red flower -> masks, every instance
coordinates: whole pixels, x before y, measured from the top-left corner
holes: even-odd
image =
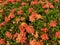
[[[48,28],[44,28],[46,27],[42,28],[41,27],[41,31],[46,32],[44,33],[48,32]]]
[[[33,11],[33,8],[29,8],[28,11],[31,12]]]
[[[26,32],[30,33],[30,34],[34,33],[34,28],[31,26],[27,26],[26,28]]]
[[[22,2],[21,5],[24,6],[28,4],[26,2]]]
[[[11,40],[12,38],[12,34],[10,32],[6,31],[5,33],[6,37],[10,38]]]
[[[49,11],[48,9],[43,12],[47,13],[49,12]]]
[[[57,38],[60,38],[60,32],[56,32],[55,35]]]
[[[31,1],[31,5],[36,5],[38,3],[35,1]]]
[[[22,33],[23,32],[25,31],[25,27],[28,25],[25,23],[21,23],[21,25],[19,25],[19,29]]]
[[[37,41],[35,45],[43,45],[42,39],[41,41]]]
[[[50,27],[56,27],[57,24],[56,21],[51,20],[49,24]]]
[[[0,3],[4,1],[0,0]]]
[[[15,2],[15,0],[9,0],[13,5]]]
[[[19,16],[20,15],[22,14],[22,10],[20,10],[17,12]]]
[[[6,0],[5,3],[6,4],[10,2],[13,4],[15,3],[15,0]]]
[[[45,5],[43,5],[42,8],[49,8],[49,6]]]
[[[18,33],[16,33],[13,35],[13,39],[15,39],[18,35]]]
[[[23,25],[19,25],[19,29],[22,33],[23,32],[25,31],[25,27]]]
[[[36,15],[37,13],[36,12],[32,12],[31,16],[32,15]]]
[[[54,8],[53,4],[49,2],[46,3],[48,4],[43,5],[42,8]]]
[[[42,34],[41,37],[43,40],[48,40],[49,39],[47,34]]]
[[[53,4],[52,3],[48,3],[48,4],[50,8],[54,8]]]
[[[5,40],[1,38],[0,40],[0,44],[4,44],[3,45],[5,44]]]
[[[16,10],[16,8],[15,8],[11,10],[11,13],[14,13]]]

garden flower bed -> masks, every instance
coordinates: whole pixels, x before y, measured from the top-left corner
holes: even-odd
[[[0,0],[0,45],[60,45],[60,1],[58,0]]]

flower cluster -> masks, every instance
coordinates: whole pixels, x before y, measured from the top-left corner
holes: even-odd
[[[59,0],[0,0],[0,44],[3,45],[60,45],[60,4]]]

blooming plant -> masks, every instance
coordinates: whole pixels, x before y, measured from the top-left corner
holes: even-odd
[[[0,0],[0,45],[60,45],[60,0]]]

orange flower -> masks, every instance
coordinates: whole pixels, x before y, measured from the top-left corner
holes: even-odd
[[[60,38],[60,32],[56,32],[55,35],[57,38]]]
[[[41,31],[46,32],[44,33],[48,32],[48,30],[45,26],[44,28],[41,28]]]
[[[4,20],[6,24],[8,22],[10,21],[10,18],[7,17],[6,16]]]
[[[25,17],[21,17],[20,20],[21,21],[25,20]]]
[[[3,45],[5,44],[5,40],[1,38],[0,40],[0,44],[4,44]]]
[[[36,14],[36,12],[32,12],[32,13],[29,17],[29,21],[35,22]]]
[[[36,13],[37,12],[32,12],[32,13],[29,17],[29,21],[35,22],[35,21],[39,19],[43,19],[41,15]]]
[[[20,10],[16,13],[19,15],[23,14],[22,13],[22,10]]]
[[[16,18],[15,22],[17,25],[20,20],[20,18]]]
[[[34,33],[34,28],[33,27],[26,24],[27,23],[21,23],[23,24],[19,25],[19,29],[22,33],[23,32],[26,30],[26,32],[30,33],[30,34]]]
[[[8,17],[9,18],[11,19],[15,17],[13,13],[10,13]]]
[[[29,41],[31,42],[29,44],[31,45],[35,45],[36,44],[36,40],[34,39]]]
[[[29,21],[34,22],[35,22],[35,17],[37,16],[31,16],[33,15],[29,16]]]
[[[49,39],[47,34],[42,34],[41,37],[43,40],[48,40]]]
[[[39,36],[37,30],[34,36],[35,38],[39,38],[37,37]]]
[[[19,33],[16,39],[17,44],[18,43],[22,42],[20,43],[26,43],[26,32],[20,32],[20,35]]]
[[[5,34],[5,36],[11,39],[12,39],[12,34],[10,32],[6,31]]]
[[[42,40],[39,41],[40,45],[44,45]]]
[[[43,17],[39,14],[37,14],[36,17],[37,21],[39,19],[43,19]]]
[[[49,24],[50,27],[56,27],[57,24],[56,21],[51,20]]]
[[[35,40],[37,39],[32,39],[34,40],[30,40],[29,44],[32,45],[43,45],[43,44],[42,40],[38,41]]]

